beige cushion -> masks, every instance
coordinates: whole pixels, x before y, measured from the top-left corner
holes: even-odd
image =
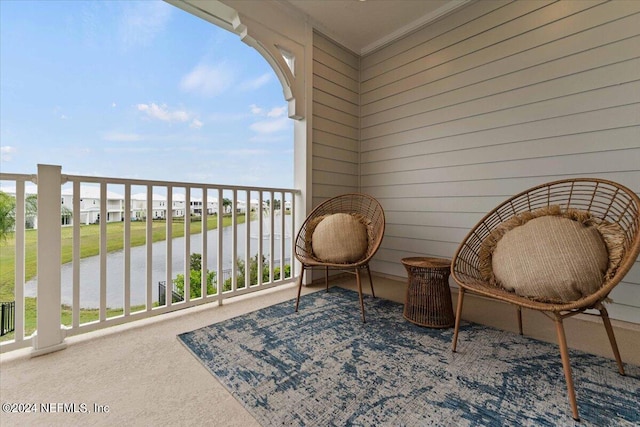
[[[312,234],[311,243],[313,256],[319,260],[326,262],[339,263],[343,264],[356,262],[364,258],[366,254],[368,246],[367,228],[359,219],[352,215],[344,213],[338,213],[325,216],[315,227]]]
[[[609,262],[608,252],[603,238],[597,228],[560,216],[542,216],[533,219],[506,232],[496,244],[491,261],[493,272],[498,285],[519,295],[550,302],[567,302],[579,299],[596,291],[602,284]]]

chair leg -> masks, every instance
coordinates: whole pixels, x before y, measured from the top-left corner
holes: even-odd
[[[613,330],[606,308],[601,304],[598,308],[604,324],[611,346],[618,366],[618,370],[621,375],[625,375],[624,367],[619,351]]]
[[[327,267],[325,267],[325,276],[326,292],[330,291],[329,290],[329,273],[328,275],[329,268]]]
[[[523,331],[522,314],[522,308],[521,306],[517,306],[517,316],[518,320],[519,334],[522,335],[523,335]]]
[[[458,301],[456,311],[455,321],[454,334],[452,346],[452,351],[456,353],[457,342],[460,323],[463,304],[465,289],[459,286],[458,295]]]
[[[562,318],[557,313],[554,321],[556,325],[556,329],[563,367],[566,382],[567,386],[568,396],[574,420],[579,421],[579,417],[574,386],[566,339]]]
[[[361,314],[363,323],[366,323],[365,316],[363,297],[361,281],[360,273],[359,268],[356,268],[355,270],[359,297],[361,310]]]
[[[372,297],[375,298],[375,294],[373,284],[372,277],[370,271],[369,265],[367,264],[366,266],[367,272],[369,279],[372,293]]]
[[[295,308],[295,312],[298,312],[299,303],[300,299],[302,286],[305,269],[304,265],[302,265],[302,269],[298,280],[298,287],[296,303]]]

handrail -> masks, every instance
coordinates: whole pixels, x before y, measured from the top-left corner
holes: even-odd
[[[88,183],[99,183],[106,180],[113,184],[120,184],[141,185],[163,186],[170,184],[179,187],[200,187],[204,186],[208,188],[221,188],[225,190],[252,191],[291,192],[295,194],[300,194],[301,190],[287,188],[275,187],[259,187],[215,184],[177,181],[169,181],[149,180],[137,179],[102,177],[61,174],[62,184],[70,181],[79,180]],[[30,177],[34,177],[38,175],[25,175]],[[8,175],[21,175],[19,174],[5,174]],[[5,173],[2,173],[3,181]]]

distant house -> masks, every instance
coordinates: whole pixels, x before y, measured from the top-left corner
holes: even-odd
[[[237,200],[236,203],[236,211],[238,214],[242,214],[246,213],[246,202],[243,200]]]
[[[131,195],[131,208],[130,219],[133,221],[141,221],[145,219],[146,215],[146,193],[139,193]]]
[[[146,218],[147,204],[147,193],[138,193],[131,195],[131,201],[132,213],[131,220],[143,220]],[[151,217],[154,219],[162,219],[166,218],[166,207],[167,201],[165,196],[157,194],[152,194],[152,206]]]
[[[80,215],[79,220],[81,224],[94,224],[100,222],[100,187],[86,185],[80,187]],[[118,222],[124,220],[124,196],[107,190],[107,206],[106,213],[107,217],[104,219],[108,222]],[[71,212],[73,208],[73,189],[63,189],[61,204]],[[70,219],[68,226],[73,223],[73,219]]]
[[[79,218],[80,224],[95,224],[100,222],[100,187],[93,185],[80,185],[80,214]],[[106,192],[107,199],[106,222],[119,222],[125,220],[125,200],[123,195],[110,191]],[[65,226],[73,226],[73,188],[61,190],[61,223]],[[147,205],[147,193],[137,193],[131,195],[130,220],[139,221],[146,219]],[[167,197],[159,194],[152,194],[152,219],[167,219]],[[186,210],[185,195],[178,193],[173,195],[172,206],[172,217],[184,217]],[[191,197],[189,205],[190,215],[203,216],[203,202],[201,198]],[[207,199],[207,215],[214,215],[218,209],[218,198]],[[28,215],[26,219],[27,227],[37,229],[37,215]],[[37,195],[37,186],[31,185],[25,188],[26,197]],[[16,193],[15,187],[1,187],[0,191],[15,197]],[[245,201],[238,201],[238,212],[242,213],[246,211]]]
[[[145,218],[147,193],[138,193],[131,196],[132,212],[132,219],[141,220]],[[167,216],[167,197],[163,195],[152,194],[152,219],[165,219]],[[172,201],[172,217],[184,217],[186,210],[185,194],[173,194]],[[197,216],[201,216],[203,211],[203,203],[202,199],[195,197],[191,197],[190,204],[190,209],[191,215]],[[207,214],[214,214],[217,210],[217,199],[207,200]]]

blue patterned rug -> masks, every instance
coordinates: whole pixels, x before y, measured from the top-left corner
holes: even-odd
[[[640,367],[626,364],[627,377],[619,376],[614,361],[577,351],[570,351],[581,422],[576,424],[571,417],[558,346],[476,324],[465,324],[461,329],[457,353],[450,352],[453,329],[440,330],[418,327],[402,318],[402,304],[381,299],[365,298],[367,323],[361,323],[357,293],[340,288],[331,288],[329,293],[321,291],[302,297],[299,314],[294,313],[294,301],[289,301],[180,335],[179,339],[263,426],[430,426],[552,426],[565,425],[588,426],[640,426]]]

